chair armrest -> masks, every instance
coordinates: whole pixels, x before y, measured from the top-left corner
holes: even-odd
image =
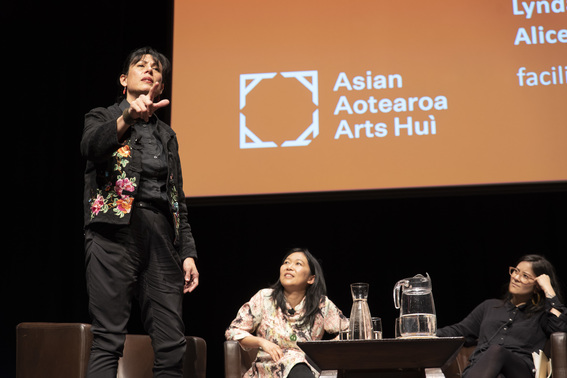
[[[154,353],[151,342],[150,336],[145,335],[127,334],[125,340],[123,355],[119,360],[118,367],[117,378],[130,378],[153,377],[152,369],[154,365]],[[186,349],[184,358],[183,373],[183,377],[200,378],[206,378],[206,355],[207,353],[205,340],[199,337],[191,336],[185,336],[186,342]]]
[[[244,374],[251,366],[256,357],[258,350],[256,347],[249,350],[244,350],[238,341],[230,340],[229,341],[225,341],[224,346],[225,372],[225,378],[241,378]]]
[[[207,348],[205,340],[199,337],[193,336],[186,336],[187,345],[186,348],[186,353],[184,361],[184,376],[199,378],[206,378],[207,350]]]
[[[446,378],[460,378],[464,369],[468,366],[468,360],[471,355],[474,351],[477,345],[473,345],[471,346],[463,346],[459,351],[452,363],[447,366],[444,366],[442,370]]]
[[[16,330],[17,335],[16,350],[16,374],[17,378],[41,377],[47,378],[71,377],[84,378],[90,354],[90,347],[92,340],[92,334],[90,330],[90,324],[78,323],[61,323],[25,322],[17,325]]]
[[[238,342],[230,340],[232,341],[225,341],[224,346],[225,377],[226,378],[242,378],[240,371],[241,348]]]
[[[551,344],[552,374],[554,378],[567,378],[567,333],[563,332],[557,332],[552,334],[550,338]]]

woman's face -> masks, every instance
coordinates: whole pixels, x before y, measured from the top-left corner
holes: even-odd
[[[300,252],[294,252],[287,257],[280,268],[280,281],[285,290],[291,291],[294,290],[305,291],[308,285],[314,284],[315,276],[311,274],[311,273],[307,259],[304,253]]]
[[[531,296],[534,291],[534,287],[536,284],[535,280],[536,276],[532,269],[532,262],[521,261],[516,267],[516,271],[510,275],[509,292],[513,295],[519,297],[527,297]]]
[[[161,64],[154,59],[151,55],[146,54],[137,62],[131,65],[127,75],[121,75],[120,81],[123,86],[127,88],[128,96],[129,101],[136,98],[142,94],[147,94],[154,84],[154,83],[158,82],[161,84],[159,88],[158,95],[162,92],[164,87],[163,82],[162,69]]]

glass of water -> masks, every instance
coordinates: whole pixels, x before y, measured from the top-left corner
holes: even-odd
[[[341,321],[339,335],[339,340],[349,340],[350,338],[350,323],[349,318],[348,318],[341,319]]]
[[[371,319],[372,323],[373,333],[373,339],[382,339],[382,325],[381,318],[379,317],[372,317]]]

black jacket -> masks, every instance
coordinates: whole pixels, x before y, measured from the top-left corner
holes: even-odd
[[[87,113],[81,143],[81,153],[87,160],[85,172],[84,203],[85,228],[94,223],[125,225],[129,223],[132,207],[135,201],[142,168],[140,154],[136,152],[141,148],[131,137],[131,127],[127,132],[123,144],[118,140],[116,120],[120,117],[127,102],[115,104],[107,108],[96,108]],[[188,257],[197,258],[195,244],[187,217],[187,209],[183,187],[183,182],[176,135],[170,126],[160,120],[154,115],[158,130],[168,162],[168,171],[166,190],[176,237],[175,243],[182,261]]]

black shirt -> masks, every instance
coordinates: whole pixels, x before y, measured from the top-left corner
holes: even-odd
[[[167,158],[163,145],[157,130],[157,118],[153,115],[147,123],[141,120],[131,126],[131,137],[137,147],[135,151],[141,154],[142,169],[136,197],[136,201],[140,201],[149,202],[157,205],[161,208],[167,208],[168,199],[166,193],[166,183],[168,171]],[[124,100],[120,105],[121,110],[129,107],[128,101]]]
[[[519,355],[527,364],[533,368],[532,352],[542,350],[550,334],[554,332],[567,332],[567,309],[558,300],[556,296],[552,298],[545,298],[545,310],[535,313],[529,313],[524,306],[515,307],[511,302],[498,299],[490,299],[483,302],[479,305],[463,320],[456,324],[442,328],[437,331],[437,336],[446,337],[464,336],[467,340],[478,340],[478,344],[470,359],[472,365],[490,345],[497,344]],[[551,308],[555,308],[562,313],[559,317],[550,312]]]

